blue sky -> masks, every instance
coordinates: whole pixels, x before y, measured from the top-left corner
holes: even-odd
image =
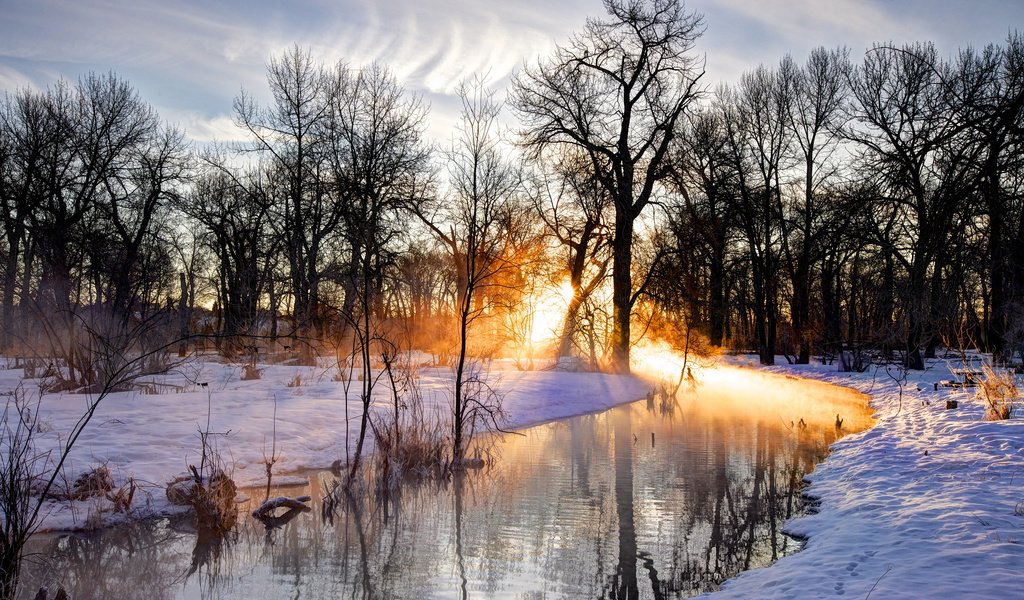
[[[45,87],[61,77],[73,79],[89,71],[113,71],[129,80],[165,119],[180,124],[196,141],[227,140],[239,134],[231,122],[231,101],[242,87],[260,97],[266,97],[264,66],[269,57],[296,43],[309,48],[326,62],[343,60],[355,66],[377,60],[390,66],[408,90],[422,94],[432,107],[428,135],[437,139],[448,140],[459,109],[452,92],[460,80],[483,72],[500,90],[523,61],[544,55],[592,16],[603,14],[600,0],[505,0],[493,3],[476,0],[299,0],[291,2],[237,1],[4,0],[0,12],[0,91],[11,91],[23,86]],[[814,46],[849,45],[855,59],[875,41],[934,41],[945,55],[964,45],[1003,41],[1011,28],[1024,26],[1024,3],[1020,0],[689,0],[687,8],[705,14],[707,30],[696,49],[707,56],[708,83],[736,80],[741,72],[761,62],[774,63],[788,51],[800,60]]]

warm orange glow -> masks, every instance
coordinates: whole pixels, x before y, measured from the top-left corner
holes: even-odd
[[[751,368],[712,364],[708,360],[691,356],[686,365],[692,373],[698,394],[715,401],[705,408],[724,412],[739,411],[758,415],[779,426],[790,426],[801,420],[809,421],[830,422],[836,418],[835,408],[845,406],[841,415],[848,430],[855,431],[870,427],[870,411],[867,407],[867,397],[853,390],[813,380],[768,373]],[[645,341],[633,348],[631,364],[634,373],[671,392],[680,382],[680,374],[683,364],[683,354],[662,341]],[[691,388],[685,377],[679,389],[685,391]]]
[[[530,343],[535,346],[542,346],[550,344],[557,340],[563,326],[569,304],[575,292],[567,278],[561,284],[539,290],[530,301],[533,308],[532,320],[529,337]]]
[[[670,382],[673,386],[679,380],[684,361],[682,353],[672,348],[667,342],[660,341],[643,341],[631,350],[631,366],[633,371],[640,375],[659,382]],[[698,369],[692,360],[686,362],[696,376]]]

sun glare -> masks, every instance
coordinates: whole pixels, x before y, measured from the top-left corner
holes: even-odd
[[[669,381],[674,382],[679,379],[684,362],[682,354],[673,349],[669,344],[662,341],[645,341],[633,347],[631,361],[633,370],[638,373],[656,381]]]
[[[567,278],[560,285],[540,289],[532,299],[533,315],[529,339],[530,343],[535,346],[542,346],[554,342],[560,335],[569,304],[573,298],[574,292],[570,282]]]

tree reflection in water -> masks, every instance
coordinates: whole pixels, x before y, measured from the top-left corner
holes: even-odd
[[[741,570],[763,566],[797,548],[796,542],[781,533],[781,523],[801,510],[801,481],[836,437],[835,413],[845,416],[845,431],[857,431],[871,424],[863,397],[848,392],[776,378],[758,392],[763,398],[711,386],[676,398],[657,397],[601,413],[531,428],[526,437],[510,436],[501,443],[498,463],[488,470],[458,474],[446,481],[410,483],[391,495],[367,493],[324,509],[323,496],[333,477],[321,473],[311,479],[314,511],[282,517],[272,529],[247,519],[226,543],[197,545],[196,536],[163,520],[88,535],[35,540],[35,550],[48,558],[25,565],[25,588],[61,581],[74,598],[383,598],[597,597],[621,599],[686,597],[714,589]],[[279,493],[294,494],[308,490],[282,489]]]

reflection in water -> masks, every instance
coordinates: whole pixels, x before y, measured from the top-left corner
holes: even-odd
[[[742,570],[762,566],[797,549],[795,542],[780,532],[781,523],[799,511],[801,481],[840,432],[834,427],[837,412],[844,418],[844,433],[871,425],[864,397],[849,391],[777,377],[752,378],[733,369],[732,376],[709,377],[704,387],[674,399],[659,396],[608,411],[535,427],[499,443],[497,465],[487,471],[458,474],[447,481],[406,485],[399,496],[380,500],[342,498],[335,510],[320,510],[333,476],[321,473],[311,479],[314,511],[290,513],[268,526],[249,518],[218,544],[202,540],[178,521],[159,520],[93,534],[35,539],[36,560],[25,566],[24,590],[60,581],[76,600],[95,598],[445,598],[538,597],[680,598],[711,590]],[[307,493],[293,488],[280,490],[285,494]]]

